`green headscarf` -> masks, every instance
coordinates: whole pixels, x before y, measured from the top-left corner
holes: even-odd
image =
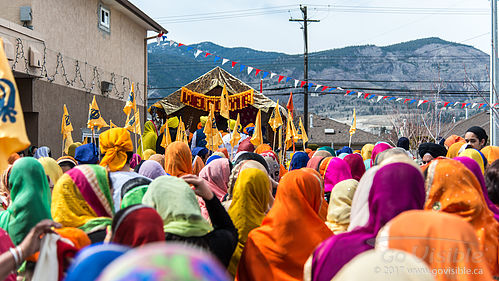
[[[165,233],[169,233],[185,237],[198,237],[203,236],[213,230],[210,224],[202,217],[201,212],[195,193],[185,181],[177,177],[167,176],[160,176],[150,183],[148,189],[143,198],[142,203],[155,208],[163,220],[164,228]]]
[[[129,206],[137,204],[141,204],[144,196],[148,188],[148,185],[142,185],[133,188],[124,195],[122,200],[121,203],[121,209],[123,209]]]
[[[144,158],[143,151],[147,150],[148,149],[156,150],[156,144],[158,136],[155,129],[154,125],[151,121],[147,121],[144,125],[144,131],[141,140],[139,140],[139,143],[137,149],[137,153],[143,158]],[[143,146],[142,144],[143,141]]]
[[[324,146],[320,148],[316,151],[319,151],[324,150],[329,152],[334,158],[336,155],[336,153],[334,149],[330,147],[326,146]]]
[[[16,161],[12,168],[8,183],[11,187],[11,198],[12,202],[6,211],[0,212],[0,227],[8,232],[14,244],[18,245],[35,225],[42,220],[52,218],[50,211],[51,198],[48,180],[43,167],[37,159],[30,157],[25,157]]]

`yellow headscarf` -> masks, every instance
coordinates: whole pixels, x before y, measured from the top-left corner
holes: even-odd
[[[68,153],[67,154],[72,157],[74,158],[75,156],[75,152],[76,148],[82,145],[80,142],[75,142],[77,143],[73,143],[69,146],[68,151]]]
[[[461,156],[468,157],[476,161],[480,167],[482,174],[484,173],[485,169],[484,157],[480,152],[479,150],[478,150],[470,148],[466,149],[458,155],[461,157]]]
[[[233,191],[233,197],[231,205],[228,212],[235,226],[238,230],[238,243],[230,262],[228,270],[235,277],[238,264],[250,231],[260,226],[268,208],[270,192],[269,191],[269,178],[266,173],[256,168],[249,168],[240,172]]]
[[[126,152],[130,152],[133,151],[133,146],[130,134],[127,129],[121,128],[114,128],[106,131],[101,134],[99,138],[100,143],[100,147],[101,153],[106,153],[99,164],[104,167],[108,166],[111,172],[117,171],[123,168],[126,163],[127,157]]]
[[[331,192],[331,196],[328,211],[326,224],[331,231],[335,234],[339,234],[347,231],[347,229],[350,223],[350,218],[351,206],[354,194],[357,188],[358,184],[357,180],[352,179],[348,179],[340,182],[335,185]]]
[[[156,149],[156,143],[158,136],[156,133],[155,126],[152,122],[153,121],[147,121],[144,125],[144,131],[141,139],[138,144],[137,149],[137,153],[143,158],[144,158],[143,151],[147,150],[148,149]]]
[[[461,148],[465,143],[464,141],[460,141],[462,142],[457,142],[451,145],[448,150],[446,156],[448,158],[453,158],[457,157]]]
[[[364,161],[368,159],[371,159],[372,150],[374,149],[374,145],[372,144],[367,144],[363,146],[361,151],[361,155]]]
[[[203,127],[204,127],[208,119],[208,116],[201,116],[200,118],[200,122]]]
[[[51,186],[54,186],[62,175],[63,175],[63,172],[61,168],[53,158],[49,157],[42,157],[37,160],[42,164],[42,165],[46,174],[49,178],[51,182]]]
[[[143,159],[145,160],[149,160],[149,158],[153,155],[157,153],[152,149],[148,149],[144,151],[143,154]]]
[[[179,118],[176,116],[172,117],[167,120],[167,126],[170,128],[177,128],[179,124]]]

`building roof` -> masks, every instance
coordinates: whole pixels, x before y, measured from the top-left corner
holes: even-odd
[[[309,143],[317,144],[320,146],[334,144],[335,149],[341,148],[343,146],[348,145],[350,136],[349,133],[350,125],[344,124],[323,116],[312,114],[310,115],[313,116],[313,121],[310,125],[308,137],[309,137]],[[380,140],[380,137],[357,128],[356,132],[352,137],[352,147],[358,148],[368,143],[374,144]],[[334,130],[334,133],[325,133],[325,129],[330,129]]]
[[[132,15],[139,19],[142,23],[144,23],[146,28],[149,30],[165,34],[169,32],[163,27],[138,8],[133,4],[127,0],[116,0],[112,1],[108,0],[107,1],[103,1],[107,4],[113,5],[113,2],[118,4],[121,5],[116,8],[121,7],[122,12],[124,12],[127,14]]]
[[[461,120],[455,123],[450,131],[442,137],[446,138],[451,135],[456,135],[464,137],[465,132],[472,126],[477,126],[481,127],[486,131],[487,135],[490,135],[490,111],[487,110],[472,116],[470,118]]]

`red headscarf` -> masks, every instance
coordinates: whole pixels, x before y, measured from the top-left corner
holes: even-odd
[[[241,142],[238,147],[238,152],[246,151],[249,152],[254,152],[255,148],[253,144],[250,141],[251,138],[248,137],[242,141]]]
[[[350,167],[352,178],[358,181],[359,181],[362,176],[365,172],[366,171],[365,164],[364,164],[362,156],[358,154],[353,153],[355,154],[350,154],[346,156],[343,160],[347,162]]]
[[[116,214],[112,226],[113,231],[112,242],[133,247],[140,246],[149,243],[160,241],[165,241],[165,234],[163,228],[163,223],[162,219],[155,209],[142,205],[134,205],[119,211],[123,213]]]

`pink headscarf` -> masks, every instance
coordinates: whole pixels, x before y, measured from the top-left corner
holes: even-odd
[[[230,173],[230,166],[228,158],[220,158],[212,161],[207,165],[200,171],[199,176],[205,180],[208,184],[210,188],[218,199],[222,200],[224,196],[227,192]]]
[[[371,158],[371,166],[372,168],[375,164],[375,160],[377,155],[382,152],[388,149],[392,148],[392,146],[384,142],[379,142],[381,143],[376,144],[373,149],[372,151]]]
[[[352,179],[351,171],[349,166],[347,162],[340,158],[334,157],[330,161],[326,169],[324,177],[325,188],[325,192],[330,192],[336,184],[344,180]]]

